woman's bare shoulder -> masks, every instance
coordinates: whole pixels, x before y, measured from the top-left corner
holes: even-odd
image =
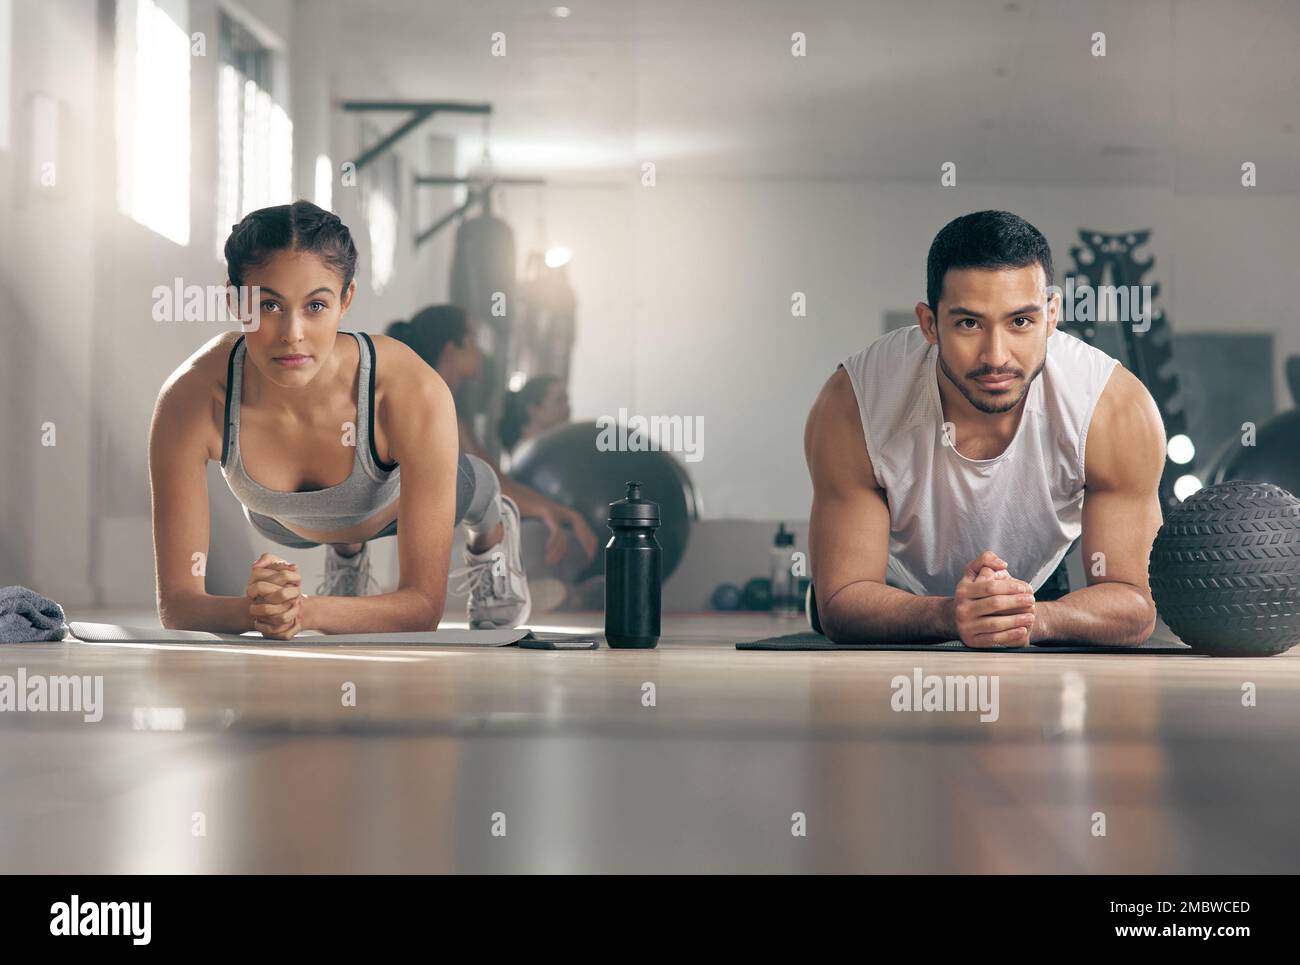
[[[175,367],[163,384],[160,395],[167,394],[173,386],[189,387],[200,382],[205,382],[214,377],[218,378],[224,388],[227,365],[231,349],[242,333],[236,331],[224,331],[211,338]]]
[[[154,419],[174,429],[188,433],[200,433],[211,458],[219,459],[223,426],[228,362],[231,350],[242,333],[238,331],[224,331],[212,337],[176,366],[161,386],[155,408]]]
[[[397,388],[404,392],[413,389],[435,390],[446,387],[439,373],[427,364],[419,354],[401,340],[385,335],[372,335],[376,357],[376,393]]]
[[[402,341],[388,336],[371,336],[375,346],[376,400],[375,404],[376,432],[382,451],[387,451],[388,441],[398,436],[407,436],[416,427],[428,428],[432,423],[455,417],[455,403],[450,391],[440,374],[426,363],[422,357]]]

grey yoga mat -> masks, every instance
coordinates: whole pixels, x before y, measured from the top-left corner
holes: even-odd
[[[1032,646],[1020,648],[969,648],[957,640],[929,645],[907,644],[836,644],[823,635],[808,630],[804,632],[737,643],[735,648],[743,650],[786,651],[954,651],[972,653],[1008,653],[1031,654],[1035,653],[1086,654],[1195,655],[1194,651],[1184,644],[1170,643],[1152,638],[1139,647],[1123,647],[1067,645]]]
[[[323,634],[307,631],[288,640],[268,639],[255,632],[241,635],[145,627],[134,627],[103,623],[74,621],[69,624],[72,637],[81,642],[160,642],[193,643],[216,642],[247,644],[267,643],[278,646],[295,645],[325,646],[359,644],[496,647],[513,645],[533,635],[525,628],[490,630],[446,629],[422,632],[398,632],[351,634]]]

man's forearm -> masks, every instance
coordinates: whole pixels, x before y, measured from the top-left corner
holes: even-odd
[[[539,517],[548,506],[552,505],[552,501],[535,490],[505,475],[500,475],[500,480],[502,493],[514,500],[519,510],[521,517]]]
[[[1156,616],[1153,604],[1135,586],[1116,582],[1095,584],[1067,594],[1057,600],[1034,603],[1035,622],[1031,639],[1033,643],[1056,641],[1098,645],[1135,646],[1147,641],[1154,627]]]
[[[432,601],[416,589],[407,588],[388,593],[365,597],[307,596],[302,600],[304,628],[330,634],[385,632],[420,632],[436,630],[442,613],[435,613]]]
[[[957,638],[952,597],[919,596],[908,591],[870,581],[862,581],[842,587],[824,604],[819,601],[819,617],[829,639],[837,643],[901,643],[924,644],[939,643]]]

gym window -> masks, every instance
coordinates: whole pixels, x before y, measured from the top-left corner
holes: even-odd
[[[224,258],[223,248],[232,226],[254,209],[292,202],[292,123],[282,106],[275,101],[273,86],[273,51],[262,44],[248,28],[219,10],[218,123],[218,179],[216,225],[217,258]]]
[[[370,273],[371,287],[376,294],[382,294],[395,276],[401,187],[401,169],[397,152],[391,151],[362,170],[359,180],[362,208],[366,218],[370,253]],[[380,131],[363,124],[363,143],[373,143],[383,135]]]
[[[188,3],[184,0],[118,0],[115,17],[115,92],[118,208],[124,214],[177,244],[188,245],[190,238],[190,38],[188,30]]]

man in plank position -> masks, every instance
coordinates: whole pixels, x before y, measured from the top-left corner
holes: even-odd
[[[1158,489],[1166,453],[1160,411],[1142,383],[1111,356],[1056,328],[1061,309],[1048,243],[1036,228],[1009,212],[981,211],[954,219],[935,236],[927,259],[927,300],[916,305],[918,325],[890,332],[838,365],[813,404],[805,429],[805,453],[814,488],[810,533],[815,626],[837,643],[932,642],[959,639],[970,647],[1013,647],[1056,641],[1103,645],[1138,645],[1150,636],[1157,616],[1146,576],[1150,550],[1162,520]],[[1080,535],[1088,585],[1052,601],[1034,598]]]

